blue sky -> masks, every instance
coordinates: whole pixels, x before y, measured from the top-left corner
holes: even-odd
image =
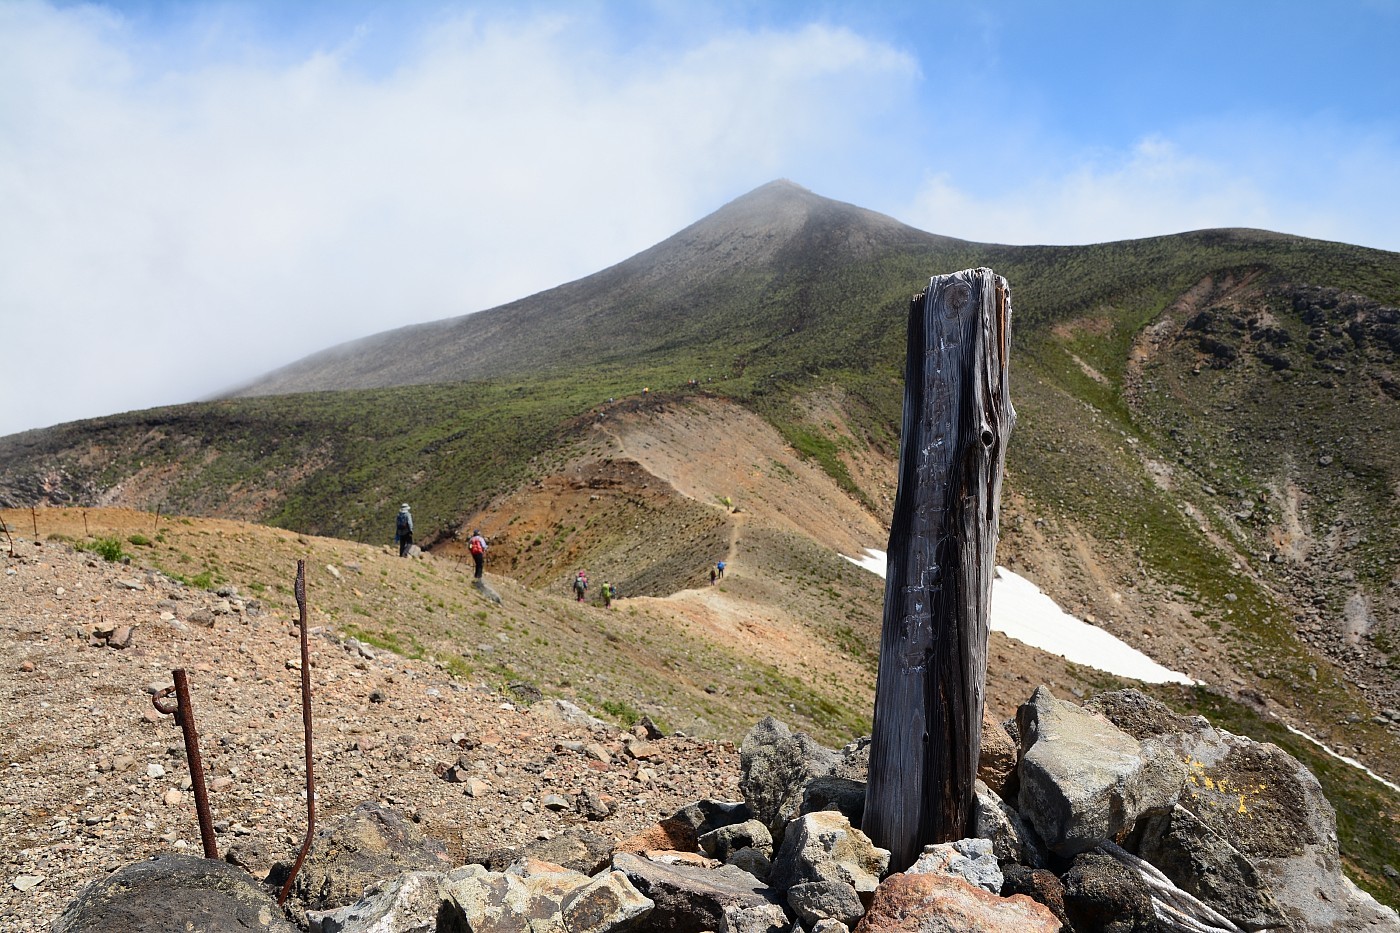
[[[1400,251],[1400,0],[1234,2],[614,3],[54,3],[0,0],[0,325],[7,377],[0,393],[0,433],[208,395],[310,352],[379,330],[480,310],[591,273],[647,247],[746,191],[780,176],[939,234],[1008,243],[1087,243],[1218,226],[1252,226]]]

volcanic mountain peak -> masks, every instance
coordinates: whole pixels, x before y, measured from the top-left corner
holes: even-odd
[[[885,215],[822,197],[787,180],[763,184],[654,246],[598,273],[493,309],[385,332],[327,349],[251,382],[230,395],[259,395],[446,382],[495,377],[577,362],[580,348],[625,346],[642,352],[674,340],[681,330],[696,341],[737,322],[712,316],[708,321],[696,319],[696,310],[709,311],[721,293],[734,314],[748,322],[747,310],[759,304],[774,282],[808,281],[835,268],[907,250],[960,242],[917,231]]]

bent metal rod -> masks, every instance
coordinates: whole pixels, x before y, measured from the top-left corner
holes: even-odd
[[[195,799],[204,855],[207,859],[218,859],[218,853],[205,782],[203,762],[200,754],[186,671],[182,669],[172,670],[174,686],[164,688],[152,697],[152,701],[156,710],[165,715],[174,715],[183,732],[185,747]],[[176,700],[175,705],[169,705],[168,698],[174,693]]]

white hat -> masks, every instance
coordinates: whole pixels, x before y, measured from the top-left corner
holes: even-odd
[[[403,503],[401,507],[401,510],[409,510],[410,508],[409,504],[407,503]]]

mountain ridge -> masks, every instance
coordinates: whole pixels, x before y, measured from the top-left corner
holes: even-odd
[[[420,378],[435,358],[473,369],[472,381],[260,395],[118,415],[0,439],[0,506],[118,504],[154,511],[228,516],[369,543],[383,542],[399,502],[412,501],[425,547],[450,559],[471,527],[487,529],[498,563],[529,592],[554,592],[573,568],[600,569],[641,600],[697,589],[705,564],[734,547],[756,570],[731,584],[748,608],[716,615],[712,598],[688,597],[682,626],[713,633],[757,632],[779,644],[833,644],[853,658],[869,658],[879,621],[878,591],[851,573],[813,519],[820,503],[846,500],[832,515],[862,515],[864,547],[889,520],[899,428],[908,299],[932,274],[986,264],[1010,280],[1013,293],[1012,398],[1021,419],[1009,443],[1000,559],[1069,609],[1173,668],[1209,670],[1210,688],[1172,698],[1184,712],[1223,702],[1289,719],[1386,775],[1400,772],[1400,593],[1400,544],[1387,530],[1400,525],[1400,255],[1261,231],[1209,231],[1082,247],[1003,247],[936,237],[782,183],[600,274],[485,313],[412,330],[424,353],[401,353],[387,337],[361,366],[369,379]],[[859,695],[830,693],[818,670],[780,664],[770,655],[760,704],[784,697],[834,730],[862,715]],[[1346,831],[1360,838],[1373,829],[1355,808]],[[691,660],[721,684],[719,662]],[[463,363],[454,348],[464,332],[474,337]],[[564,308],[558,328],[540,324]]]

